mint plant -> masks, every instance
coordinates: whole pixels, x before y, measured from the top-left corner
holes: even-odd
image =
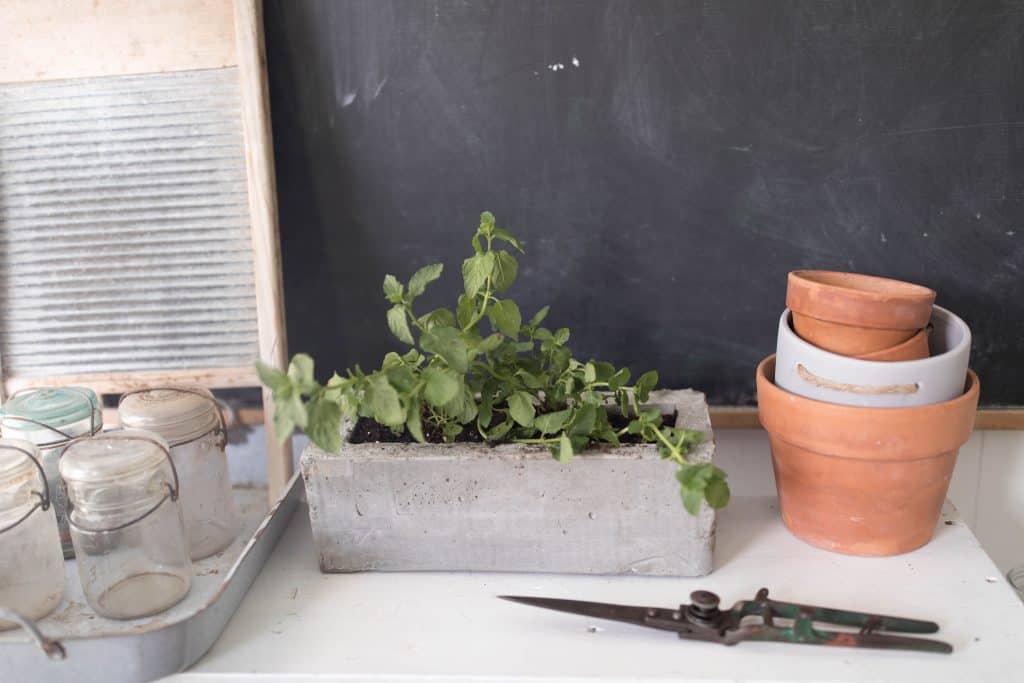
[[[730,496],[725,473],[710,463],[690,463],[687,458],[688,450],[703,439],[701,432],[666,426],[659,410],[643,407],[658,382],[657,372],[646,372],[631,383],[630,370],[599,361],[580,362],[569,351],[569,329],[542,327],[550,309],[546,305],[525,321],[517,303],[504,295],[516,280],[519,262],[510,250],[525,253],[517,238],[496,225],[492,213],[484,212],[471,242],[474,253],[461,264],[464,289],[453,309],[439,308],[418,315],[415,302],[443,272],[443,264],[431,264],[418,269],[405,284],[389,273],[383,280],[383,293],[390,305],[386,317],[391,332],[408,350],[386,353],[380,369],[366,374],[358,365],[320,385],[314,377],[314,361],[306,354],[295,355],[286,373],[258,362],[260,380],[272,390],[276,406],[274,425],[282,440],[300,427],[318,447],[331,452],[340,451],[342,419],[369,418],[397,433],[407,432],[416,441],[425,442],[424,425],[450,443],[466,430],[475,430],[483,441],[545,445],[556,460],[566,463],[593,443],[620,444],[625,437],[655,444],[661,456],[676,463],[683,505],[692,514],[697,514],[702,500],[714,508],[725,507]],[[625,418],[615,428],[609,411],[611,407]]]

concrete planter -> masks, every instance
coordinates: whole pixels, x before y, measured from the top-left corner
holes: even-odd
[[[314,538],[322,572],[445,570],[701,576],[711,572],[715,529],[714,511],[705,506],[698,517],[691,517],[682,506],[673,463],[662,460],[653,445],[629,445],[592,450],[565,465],[555,462],[545,448],[512,444],[493,447],[480,444],[349,444],[346,438],[341,454],[330,454],[310,445],[300,459]],[[678,414],[676,425],[703,431],[707,439],[690,454],[697,461],[712,461],[714,445],[706,402],[702,393],[687,390],[654,392],[651,403]]]

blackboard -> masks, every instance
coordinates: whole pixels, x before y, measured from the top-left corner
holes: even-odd
[[[939,302],[964,317],[975,333],[972,362],[982,379],[984,405],[1024,405],[1024,2],[901,1],[815,2],[600,0],[266,0],[265,21],[290,349],[314,354],[320,375],[357,363],[372,368],[390,348],[400,347],[387,330],[380,280],[390,271],[405,280],[422,263],[443,261],[447,276],[428,293],[423,308],[453,303],[461,285],[458,269],[481,211],[487,209],[527,243],[514,296],[528,312],[550,302],[552,325],[571,327],[574,353],[661,372],[664,385],[700,387],[716,405],[748,405],[754,401],[753,368],[773,350],[788,270],[813,267],[857,271],[907,279],[936,288]]]

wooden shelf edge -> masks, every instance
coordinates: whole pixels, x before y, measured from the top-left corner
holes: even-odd
[[[713,429],[757,429],[761,428],[758,418],[756,407],[742,407],[710,406],[710,413]],[[1024,430],[1024,408],[1015,408],[990,408],[980,409],[977,413],[975,424],[975,430]]]

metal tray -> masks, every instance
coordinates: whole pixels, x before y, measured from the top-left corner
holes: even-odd
[[[85,603],[74,560],[66,563],[65,599],[54,613],[35,624],[38,633],[33,634],[31,628],[0,632],[0,682],[25,683],[32,681],[87,683],[97,680],[106,683],[143,683],[180,671],[197,661],[217,640],[275,546],[297,506],[301,489],[297,476],[291,479],[284,494],[268,511],[265,488],[236,488],[234,492],[243,523],[239,537],[227,550],[194,564],[195,576],[190,592],[178,605],[153,617],[125,621],[109,620],[95,615]]]

